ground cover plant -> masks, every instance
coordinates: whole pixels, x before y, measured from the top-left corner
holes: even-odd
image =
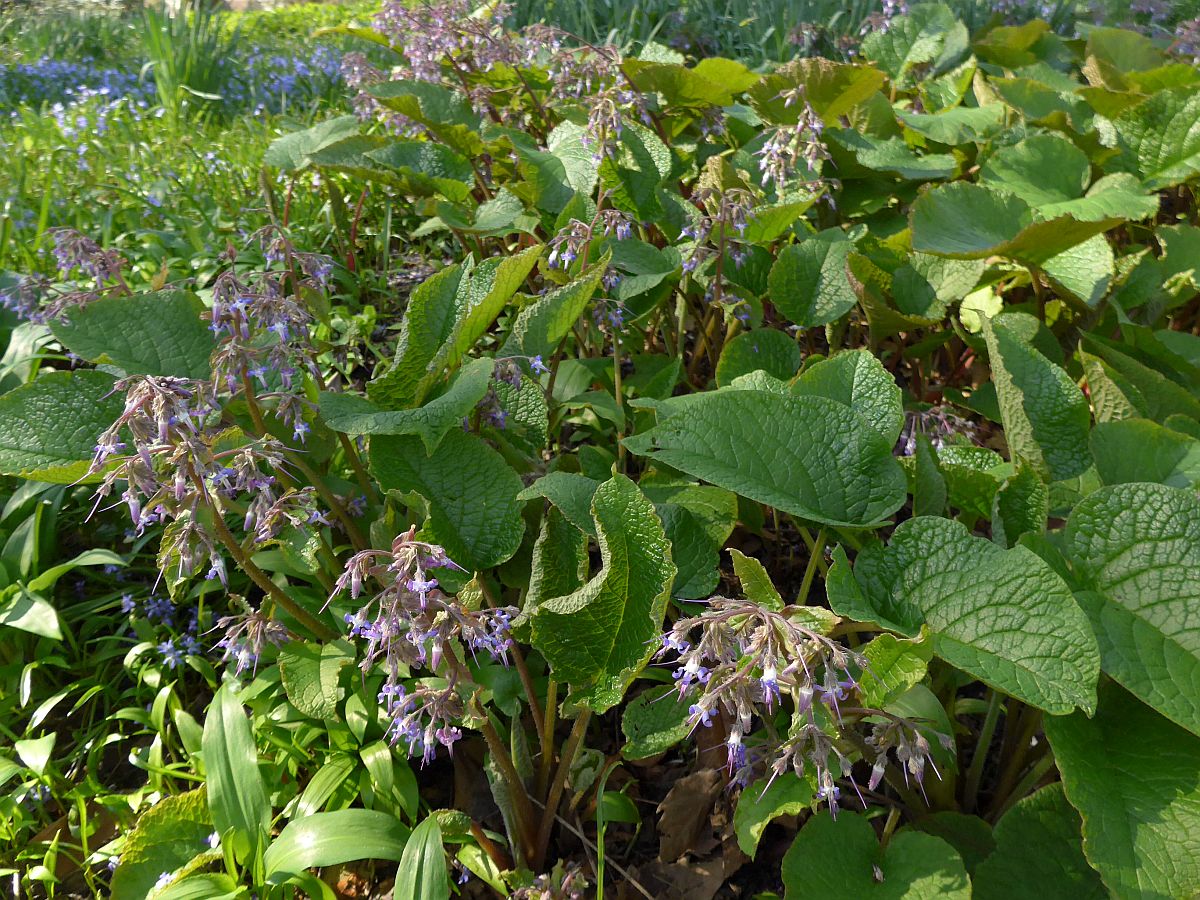
[[[1200,259],[1197,22],[1125,28],[997,15],[970,28],[941,3],[877,11],[851,45],[777,63],[684,53],[648,39],[629,51],[542,23],[521,26],[505,6],[387,4],[369,21],[329,23],[350,100],[345,111],[314,95],[300,116],[237,98],[233,113],[194,81],[112,109],[106,135],[25,105],[3,133],[24,147],[0,254],[8,349],[0,363],[1,529],[0,860],[18,896],[187,897],[1190,897],[1200,892],[1200,637]],[[159,186],[110,173],[139,164],[190,171]],[[227,151],[208,159],[200,141],[220,133]],[[201,25],[160,22],[180,42]],[[106,218],[87,206],[128,194]],[[37,185],[64,184],[61,206]],[[137,142],[175,134],[178,147]]]

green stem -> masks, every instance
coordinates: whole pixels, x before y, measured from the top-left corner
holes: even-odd
[[[562,798],[570,768],[582,742],[591,716],[590,709],[581,711],[573,726],[567,741],[547,797],[546,805],[538,832],[533,859],[533,871],[539,871],[543,869],[557,810]]]
[[[1001,697],[999,692],[992,689],[984,722],[979,735],[964,786],[963,803],[964,811],[970,813],[978,806],[978,793],[987,756],[999,718],[1001,703]]]
[[[557,702],[557,682],[549,680],[547,690],[547,698],[544,713],[544,720],[541,732],[541,757],[538,774],[535,784],[535,795],[540,799],[545,800],[550,777],[550,773],[553,759],[553,739],[556,728]]]
[[[826,529],[821,527],[811,551],[809,560],[805,570],[796,605],[806,605],[817,568],[818,561],[823,559],[824,550],[826,542]]]

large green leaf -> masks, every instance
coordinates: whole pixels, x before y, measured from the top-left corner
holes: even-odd
[[[1062,777],[1067,798],[1083,817],[1083,853],[1099,872],[1112,897],[1163,900],[1196,896],[1200,889],[1200,856],[1196,844],[1200,828],[1200,739],[1166,720],[1111,682],[1101,689],[1099,708],[1093,719],[1080,714],[1046,720],[1044,727]]]
[[[954,176],[958,170],[957,160],[951,154],[929,154],[919,155],[901,138],[878,138],[849,129],[838,128],[825,131],[826,137],[852,154],[858,164],[871,171],[892,174],[904,179],[916,181],[940,180]]]
[[[334,430],[348,434],[414,434],[420,437],[428,454],[433,452],[446,432],[461,425],[487,393],[495,363],[490,358],[480,358],[467,361],[444,393],[415,408],[399,410],[384,410],[357,394],[342,392],[321,392],[320,397],[320,411],[325,423]]]
[[[917,78],[917,72],[922,78],[939,74],[954,66],[969,49],[969,36],[965,27],[944,3],[928,3],[915,6],[909,14],[894,18],[886,29],[875,30],[863,41],[862,52],[865,58],[875,63],[898,85],[907,86]]]
[[[900,389],[891,375],[869,350],[848,350],[807,367],[791,387],[793,393],[806,396],[822,396],[839,402],[861,414],[892,445],[898,440],[904,424],[904,414]]]
[[[688,704],[682,703],[677,692],[671,686],[661,686],[645,690],[624,707],[621,726],[626,742],[621,751],[626,758],[635,760],[642,759],[664,752],[687,737],[690,731]]]
[[[383,488],[417,492],[430,503],[427,527],[431,539],[445,548],[451,559],[468,570],[484,570],[508,560],[518,549],[525,529],[517,497],[522,488],[521,479],[500,454],[475,435],[451,429],[430,457],[419,439],[405,435],[372,437],[369,452],[370,467]]]
[[[994,830],[996,849],[977,869],[973,879],[973,900],[1043,900],[1055,897],[1069,897],[1073,900],[1106,900],[1109,896],[1097,872],[1089,866],[1083,852],[1080,831],[1082,823],[1078,812],[1068,803],[1060,783],[1048,786],[1023,799],[1001,818]]]
[[[968,182],[955,182],[927,190],[918,197],[911,207],[912,246],[914,250],[960,259],[980,259],[995,255],[1008,256],[1024,263],[1039,265],[1119,223],[1118,216],[1082,221],[1066,213],[1052,218],[1041,218],[1031,206],[1014,193]]]
[[[1035,554],[1020,545],[1006,551],[989,540],[971,535],[961,523],[937,517],[912,518],[897,527],[888,546],[871,543],[859,553],[851,575],[844,553],[839,549],[826,586],[832,609],[857,621],[870,621],[909,636],[916,636],[924,624],[930,629],[935,654],[998,689],[1054,714],[1093,709],[1100,657],[1090,625],[1062,578]]]
[[[162,873],[172,873],[183,867],[198,855],[210,849],[208,839],[213,830],[213,821],[210,816],[204,788],[165,798],[142,814],[133,830],[126,836],[119,863],[112,880],[112,897],[116,900],[144,900],[152,891]]]
[[[204,725],[202,744],[207,782],[208,801],[213,821],[223,840],[229,835],[239,859],[251,859],[266,844],[271,816],[271,809],[262,777],[258,769],[257,753],[249,720],[230,684],[226,683],[216,693],[209,707]]]
[[[895,834],[885,848],[881,848],[869,820],[856,813],[843,812],[836,817],[822,814],[812,816],[801,830],[783,859],[782,872],[786,900],[867,900],[873,898],[892,900],[969,900],[971,893],[969,880],[961,858],[950,844],[938,837],[914,831],[903,831]]]
[[[598,487],[591,503],[601,556],[600,571],[578,590],[566,596],[543,599],[533,616],[532,642],[549,663],[556,679],[569,682],[576,691],[575,700],[601,713],[618,703],[629,685],[645,665],[653,651],[651,640],[659,634],[676,569],[670,559],[670,546],[652,504],[627,477],[618,475]]]
[[[1091,463],[1088,442],[1090,411],[1087,400],[1069,375],[1039,352],[1031,342],[1037,330],[1038,321],[1025,313],[1009,313],[992,319],[984,319],[984,330],[1008,446],[1013,459],[1025,459],[1045,480],[1064,480],[1081,474]]]
[[[768,282],[771,300],[788,319],[804,327],[823,325],[835,321],[851,309],[858,299],[849,279],[847,261],[853,245],[840,230],[832,229],[782,249],[771,269]]]
[[[322,149],[345,138],[358,133],[361,124],[357,116],[347,115],[328,119],[310,128],[285,135],[272,142],[263,156],[263,164],[292,172],[310,165],[312,155]]]
[[[280,676],[289,700],[302,714],[321,719],[334,718],[342,692],[339,685],[340,670],[353,661],[353,651],[349,644],[343,641],[324,645],[292,641],[281,650],[279,660]]]
[[[49,373],[0,397],[0,473],[41,481],[62,484],[74,483],[85,475],[93,457],[98,436],[120,416],[124,406],[123,398],[113,393],[114,377],[103,372],[86,370],[71,373],[57,372]]]
[[[400,409],[421,403],[434,383],[444,376],[445,370],[454,367],[491,325],[532,269],[541,251],[540,244],[514,255],[491,258],[477,265],[451,266],[435,274],[412,293],[401,327],[395,359],[391,368],[368,385],[368,395],[373,402],[387,409]]]
[[[405,178],[407,191],[423,195],[439,194],[451,200],[462,201],[468,197],[474,182],[474,171],[468,159],[446,147],[431,141],[397,140],[366,154],[369,159],[397,172]]]
[[[1200,172],[1200,130],[1194,126],[1200,117],[1200,92],[1194,86],[1158,92],[1120,114],[1115,123],[1121,146],[1121,153],[1109,168],[1136,174],[1149,189],[1160,190],[1190,179]]]
[[[216,346],[215,336],[201,318],[205,308],[197,296],[181,291],[164,291],[126,296],[111,296],[71,310],[68,316],[51,327],[55,336],[66,347],[89,361],[115,365],[131,375],[141,374],[206,379],[211,375],[210,357]]]
[[[1068,139],[1055,132],[1034,135],[1016,143],[1001,147],[988,158],[981,168],[979,175],[980,182],[1005,189],[1019,197],[1032,207],[1074,199],[1082,195],[1090,180],[1091,170],[1087,155]]]
[[[410,831],[389,812],[363,809],[344,809],[330,812],[320,812],[290,821],[271,843],[264,855],[264,868],[269,883],[280,884],[290,875],[314,867],[332,866],[361,859],[401,860]]]
[[[756,329],[741,333],[725,343],[718,361],[715,375],[718,385],[726,386],[736,378],[757,370],[762,370],[775,377],[782,379],[791,378],[800,366],[801,352],[795,340],[785,332],[772,329]]]
[[[935,113],[919,113],[900,110],[896,115],[906,127],[920,135],[938,143],[952,145],[985,141],[1003,125],[1004,110],[998,103],[983,107],[957,107]]]
[[[738,798],[733,820],[739,848],[753,860],[762,835],[768,825],[776,818],[786,815],[797,815],[810,808],[815,792],[810,781],[789,771],[774,779],[762,778],[744,788]]]
[[[1147,419],[1129,418],[1098,423],[1091,433],[1090,443],[1098,474],[1105,485],[1141,482],[1155,482],[1175,487],[1188,488],[1200,483],[1200,441],[1193,437],[1165,427]]]
[[[563,286],[553,289],[520,310],[499,356],[544,356],[548,359],[571,329],[584,313],[609,263],[610,256],[606,254],[578,278]]]
[[[1082,500],[1072,512],[1063,534],[1062,547],[1084,589],[1078,593],[1079,602],[1092,621],[1099,643],[1103,670],[1133,693],[1181,726],[1200,735],[1200,630],[1193,618],[1200,601],[1200,502],[1193,491],[1152,484],[1124,484],[1100,489]]]
[[[892,444],[865,418],[841,402],[818,396],[791,396],[756,390],[725,390],[690,396],[688,404],[650,430],[624,440],[629,451],[661,462],[746,497],[811,520],[828,524],[867,527],[881,522],[903,504],[907,494],[904,473],[891,454]]]

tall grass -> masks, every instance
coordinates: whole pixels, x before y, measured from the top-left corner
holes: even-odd
[[[152,72],[159,102],[170,119],[179,120],[193,113],[210,114],[221,100],[222,68],[230,64],[237,50],[240,31],[222,28],[219,7],[211,0],[193,0],[174,17],[159,7],[146,7],[143,12],[142,48],[146,61],[143,72]]]

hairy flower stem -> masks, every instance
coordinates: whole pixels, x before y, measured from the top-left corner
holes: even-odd
[[[324,483],[320,477],[303,459],[298,453],[289,449],[285,451],[289,462],[306,477],[342,525],[357,551],[366,550],[367,542],[365,537],[343,505]],[[267,438],[269,433],[262,415],[253,386],[247,374],[243,373],[241,377],[243,390],[251,419],[260,437]],[[293,483],[285,473],[279,472],[278,476],[283,483]]]
[[[542,711],[526,661],[518,645],[514,643],[509,649],[526,695],[540,744],[544,743]],[[480,578],[478,583],[489,606],[496,609],[499,605],[491,589],[484,579]]]
[[[804,573],[796,604],[801,606],[807,603],[812,584],[817,568],[818,561],[823,559],[826,542],[826,531],[823,527],[819,532],[813,545],[810,549],[810,557]]]
[[[537,872],[543,869],[557,810],[562,798],[567,778],[590,721],[591,711],[586,709],[581,711],[572,728],[550,787],[542,820],[538,831],[532,868]]]
[[[988,707],[971,762],[966,775],[963,797],[963,810],[968,813],[974,812],[978,803],[978,793],[987,756],[999,718],[1001,699],[999,691],[991,690]]]
[[[483,719],[480,727],[492,757],[496,764],[512,798],[514,815],[516,819],[515,825],[519,842],[517,850],[522,863],[529,864],[529,852],[534,845],[534,811],[527,789],[513,763],[511,757],[487,715],[482,709],[477,708],[476,712]]]
[[[1002,771],[993,793],[992,809],[999,808],[1013,791],[1014,786],[1023,768],[1031,747],[1032,740],[1042,723],[1042,712],[1032,707],[1025,707],[1018,723],[1017,742]]]
[[[212,516],[214,531],[235,562],[260,589],[280,607],[318,638],[324,641],[335,641],[341,636],[297,604],[256,565],[238,542],[225,523],[222,514],[216,507],[201,480],[189,463],[188,468],[189,475],[199,491]]]
[[[541,730],[541,757],[535,787],[535,796],[543,800],[545,799],[548,786],[553,758],[553,739],[556,721],[557,693],[557,682],[551,679],[548,683],[544,720]]]

